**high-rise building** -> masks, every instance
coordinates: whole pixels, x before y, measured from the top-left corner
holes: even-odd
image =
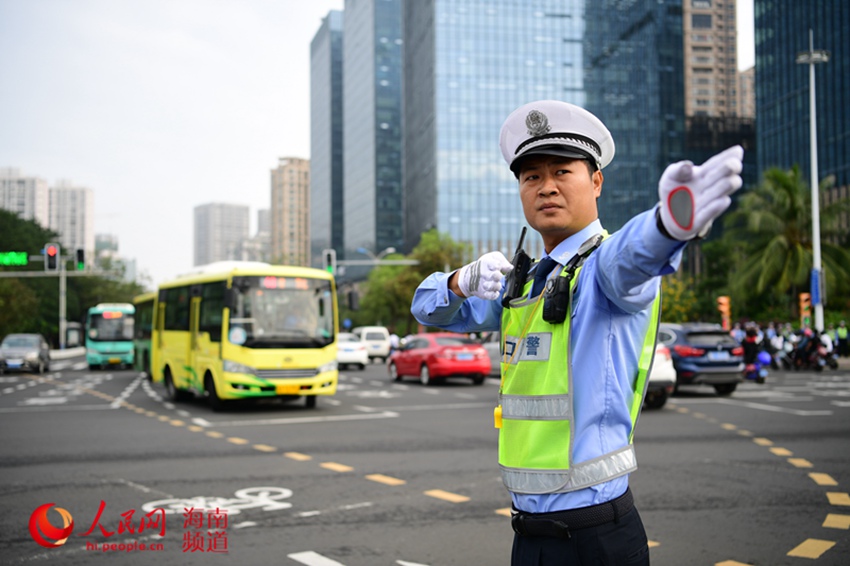
[[[847,196],[850,185],[850,4],[844,0],[754,0],[756,74],[756,108],[758,128],[759,171],[774,167],[788,169],[798,164],[805,179],[810,176],[810,65],[796,63],[798,54],[809,51],[809,29],[813,34],[814,49],[829,51],[829,61],[815,65],[815,80],[818,172],[820,181],[834,174],[836,189]]]
[[[280,159],[277,168],[271,170],[271,262],[287,265],[310,266],[310,160],[298,158],[289,157]]]
[[[311,42],[311,162],[310,177],[311,205],[310,212],[311,266],[321,267],[323,249],[332,248],[336,250],[340,260],[344,257],[343,158],[343,71],[342,64],[343,42],[343,13],[339,11],[330,11]]]
[[[0,208],[17,213],[21,218],[34,221],[44,228],[48,228],[50,223],[49,212],[49,189],[47,180],[37,177],[23,175],[20,169],[14,168],[0,168]]]
[[[401,249],[403,238],[402,161],[402,57],[401,0],[349,0],[345,4],[343,34],[343,172],[344,256],[349,258],[362,248],[376,254],[390,247]]]
[[[682,0],[683,16],[685,114],[689,116],[739,116],[737,88],[738,79],[737,56],[736,0]]]
[[[72,253],[73,250],[81,248],[90,252],[95,249],[94,218],[94,193],[90,188],[76,186],[68,180],[59,180],[55,185],[49,189],[49,228],[58,233],[65,253]]]
[[[203,265],[217,261],[234,260],[242,260],[241,254],[243,242],[249,238],[249,207],[245,205],[218,203],[210,203],[194,207],[194,266]]]
[[[744,118],[755,118],[756,114],[755,107],[755,66],[738,73],[738,105],[739,115]]]

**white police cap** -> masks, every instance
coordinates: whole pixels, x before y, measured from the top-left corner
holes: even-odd
[[[524,105],[512,112],[504,122],[500,135],[500,146],[503,157],[513,172],[517,175],[520,158],[531,155],[555,155],[580,159],[591,159],[600,170],[610,163],[615,153],[615,147],[612,136],[606,127],[597,117],[580,107],[566,102],[554,100],[543,100]]]

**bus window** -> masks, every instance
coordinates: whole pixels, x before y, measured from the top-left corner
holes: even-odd
[[[253,348],[316,348],[332,343],[334,339],[334,323],[332,310],[323,306],[332,300],[331,281],[317,279],[258,277],[235,277],[233,286],[235,298],[230,320],[229,339],[234,343]]]

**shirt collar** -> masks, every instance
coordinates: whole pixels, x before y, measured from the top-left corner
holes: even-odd
[[[559,264],[564,265],[576,254],[583,243],[591,237],[604,231],[600,221],[598,218],[579,231],[558,244],[549,256],[556,260]]]

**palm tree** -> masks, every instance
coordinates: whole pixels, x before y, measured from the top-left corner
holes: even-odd
[[[813,264],[811,197],[809,186],[801,176],[799,166],[794,166],[789,172],[775,167],[765,171],[761,185],[742,196],[736,209],[726,217],[724,239],[729,238],[738,243],[745,253],[739,268],[730,273],[730,286],[735,294],[741,296],[761,295],[769,291],[793,296],[798,290],[806,290]],[[850,281],[850,253],[829,241],[840,241],[840,234],[836,227],[839,214],[848,210],[849,201],[845,199],[823,208],[821,212],[822,255],[827,297]],[[821,193],[832,184],[833,178],[828,178],[820,186]]]

